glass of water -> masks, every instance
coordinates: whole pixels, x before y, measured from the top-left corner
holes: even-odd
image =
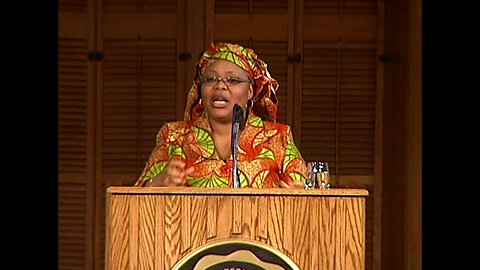
[[[330,188],[330,174],[328,164],[328,162],[318,161],[309,161],[307,164],[307,176],[306,189],[313,189],[315,188],[326,189]]]

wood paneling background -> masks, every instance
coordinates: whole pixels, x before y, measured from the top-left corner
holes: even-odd
[[[139,175],[154,144],[156,133],[163,123],[183,118],[186,94],[190,87],[196,60],[210,42],[223,41],[239,43],[252,48],[268,63],[270,72],[279,82],[279,121],[291,125],[295,140],[305,159],[329,161],[333,184],[338,187],[359,187],[368,189],[366,224],[366,269],[401,269],[406,265],[414,265],[422,259],[409,250],[420,250],[421,243],[404,239],[421,239],[421,152],[421,78],[421,3],[415,1],[351,0],[234,0],[148,0],[60,0],[59,6],[59,269],[103,269],[104,251],[105,189],[111,185],[131,185]],[[396,263],[406,258],[408,263]]]
[[[422,269],[422,143],[422,57],[422,39],[421,14],[422,8],[421,1],[389,1],[386,11],[387,15],[385,21],[385,32],[396,32],[386,36],[385,45],[385,53],[390,56],[390,62],[385,65],[385,77],[384,136],[385,140],[384,153],[383,185],[382,212],[384,216],[382,226],[382,269]]]

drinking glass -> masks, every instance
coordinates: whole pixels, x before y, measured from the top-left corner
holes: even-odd
[[[318,161],[309,161],[307,164],[307,176],[306,189],[313,189],[315,188],[326,189],[330,188],[330,175],[329,171],[328,162]]]

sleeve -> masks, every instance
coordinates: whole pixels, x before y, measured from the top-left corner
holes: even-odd
[[[306,163],[297,147],[294,142],[293,135],[292,135],[290,126],[288,126],[285,133],[284,143],[285,149],[285,153],[283,161],[281,179],[286,182],[289,183],[293,181],[300,181],[306,184],[306,178],[307,168]]]
[[[163,125],[160,129],[157,135],[156,140],[156,145],[150,155],[147,161],[143,171],[140,176],[135,183],[134,186],[144,186],[145,182],[158,175],[164,170],[170,159],[169,150],[168,144],[166,143],[166,139],[169,135],[169,129],[167,125]]]

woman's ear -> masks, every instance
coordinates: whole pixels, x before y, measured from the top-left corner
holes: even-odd
[[[252,84],[250,84],[248,94],[248,98],[249,100],[253,98],[253,91],[254,93],[253,88]]]

